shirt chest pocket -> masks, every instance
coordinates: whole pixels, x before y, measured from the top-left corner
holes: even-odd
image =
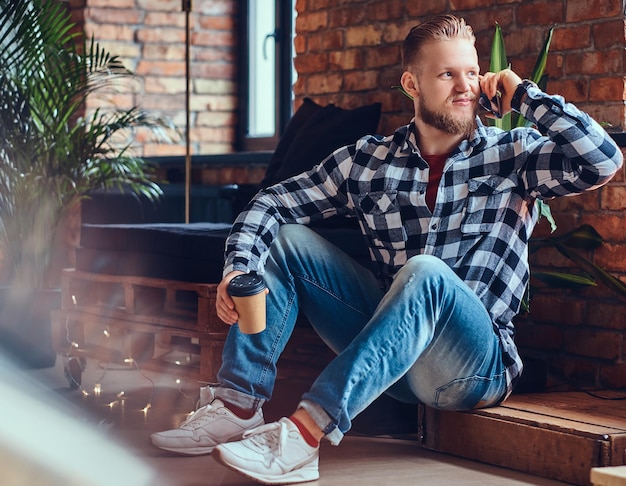
[[[468,196],[466,200],[465,211],[461,225],[461,231],[465,234],[479,234],[488,233],[492,230],[494,225],[503,221],[511,208],[511,199],[517,186],[516,180],[508,178],[492,176],[485,176],[472,179],[468,181]]]
[[[401,249],[405,247],[407,237],[407,233],[403,225],[401,214],[401,210],[397,191],[390,191],[386,192],[371,192],[363,195],[358,198],[358,203],[365,225],[365,229],[368,233],[374,245],[394,249]]]

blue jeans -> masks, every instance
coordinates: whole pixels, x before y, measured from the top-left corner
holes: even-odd
[[[407,403],[421,402],[431,407],[449,410],[462,410],[495,405],[506,396],[506,381],[499,340],[486,310],[478,298],[448,266],[435,257],[422,255],[411,258],[396,275],[388,291],[384,292],[373,274],[326,240],[303,225],[283,225],[272,245],[263,275],[270,290],[267,300],[267,330],[255,335],[243,335],[235,324],[231,329],[225,344],[216,395],[234,404],[247,408],[258,408],[271,397],[276,377],[276,363],[292,333],[298,313],[302,311],[321,338],[337,355],[318,377],[299,405],[306,409],[332,443],[337,444],[351,427],[351,420],[384,392]]]

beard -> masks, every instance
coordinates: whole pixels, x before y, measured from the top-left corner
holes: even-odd
[[[472,116],[465,118],[453,117],[442,109],[438,109],[432,108],[427,105],[426,100],[422,98],[418,106],[418,115],[423,122],[439,130],[452,135],[464,135],[467,139],[477,127],[476,120],[476,116],[478,112],[478,107],[475,107]]]

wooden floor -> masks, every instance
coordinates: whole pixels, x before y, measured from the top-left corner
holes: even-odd
[[[26,409],[29,400],[20,397],[9,401],[16,407],[11,417],[5,415],[3,429],[13,420],[18,430],[28,430],[19,423],[27,417],[40,424],[35,435],[42,447],[47,444],[45,455],[56,453],[62,458],[53,462],[61,475],[75,469],[79,463],[86,467],[91,464],[90,484],[82,480],[55,483],[43,481],[32,472],[23,481],[3,484],[35,485],[62,484],[66,485],[165,486],[246,485],[254,484],[215,462],[210,456],[190,457],[175,456],[156,449],[149,442],[150,433],[175,426],[194,407],[198,385],[184,381],[177,383],[176,378],[121,365],[107,367],[94,361],[88,361],[82,380],[83,389],[70,391],[63,373],[63,358],[59,357],[55,368],[28,371],[25,378],[14,380],[22,389],[17,392],[32,395],[40,402],[32,411]],[[416,434],[372,436],[352,433],[337,448],[324,441],[320,453],[320,480],[309,484],[328,485],[464,485],[527,485],[544,486],[565,484],[421,449]],[[289,412],[299,397],[293,396],[293,403],[288,398],[265,408],[267,420],[274,420]],[[93,432],[109,437],[110,443],[81,437],[82,431]],[[38,405],[45,410],[56,409],[60,416],[58,420],[45,418],[45,413],[35,410]],[[278,383],[285,397],[290,395],[290,384]],[[113,446],[123,456],[109,456],[105,448]],[[9,455],[0,450],[0,467]],[[39,460],[34,450],[31,470]],[[100,383],[100,396],[94,395],[94,387]],[[20,461],[13,460],[13,470],[19,470]],[[44,385],[38,391],[38,386],[31,378]],[[4,389],[3,402],[9,400]],[[67,426],[67,419],[77,428]],[[109,457],[125,458],[115,460]],[[150,403],[150,408],[142,411]]]

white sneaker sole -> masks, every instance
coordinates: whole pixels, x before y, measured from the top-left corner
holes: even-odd
[[[238,467],[225,462],[221,455],[219,448],[212,456],[217,462],[234,471],[246,477],[262,484],[271,485],[278,485],[299,483],[315,481],[319,479],[319,471],[318,467],[315,463],[315,461],[296,470],[288,472],[279,476],[266,475],[242,469]]]
[[[182,455],[189,456],[207,455],[212,453],[212,452],[218,444],[210,446],[190,446],[186,447],[172,446],[162,443],[166,441],[172,441],[172,439],[166,437],[162,439],[158,436],[159,433],[155,433],[150,436],[150,438],[152,445],[162,450],[175,453]],[[241,432],[225,439],[222,443],[242,440],[241,439],[245,430],[241,430]],[[260,426],[264,424],[262,419],[258,423],[252,424],[248,428],[252,428]]]
[[[162,450],[179,454],[179,455],[192,456],[207,455],[212,453],[216,446],[197,447],[181,448],[174,448],[166,446],[159,445],[153,440],[151,440],[152,444],[156,447]]]

